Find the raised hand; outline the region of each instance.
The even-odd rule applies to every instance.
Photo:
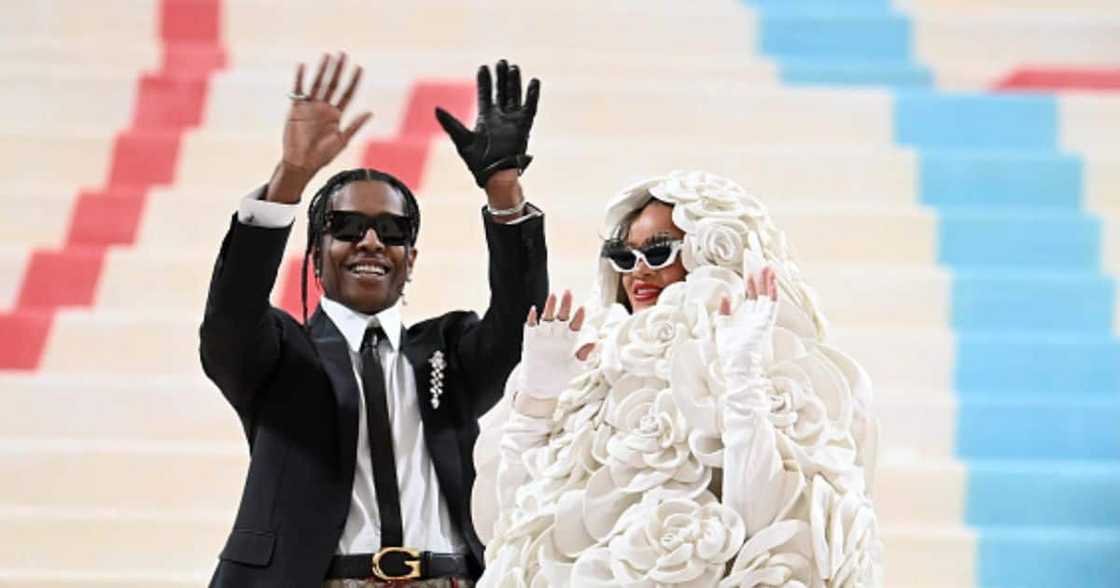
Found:
[[[538,399],[547,400],[556,398],[569,382],[583,370],[582,361],[590,351],[586,346],[577,353],[574,347],[585,317],[585,310],[581,307],[572,315],[572,294],[566,290],[560,299],[558,312],[556,294],[550,294],[539,318],[535,307],[530,309],[526,323],[518,385],[521,392]]]
[[[772,357],[772,341],[778,306],[778,291],[776,275],[772,268],[764,267],[757,278],[748,272],[746,280],[746,298],[733,313],[730,299],[726,297],[722,299],[716,321],[716,343],[722,368],[725,375],[747,375],[752,361],[770,361]]]
[[[496,97],[489,68],[481,65],[477,73],[478,113],[473,131],[468,129],[457,119],[442,108],[436,108],[436,119],[454,143],[458,152],[474,176],[479,187],[485,188],[488,180],[498,171],[509,169],[524,170],[532,160],[532,156],[527,154],[527,146],[539,99],[540,82],[534,78],[529,82],[523,103],[520,68],[501,59],[496,66]]]
[[[362,67],[355,67],[344,90],[338,95],[338,90],[346,69],[346,54],[340,52],[336,58],[326,55],[322,56],[308,93],[304,93],[304,65],[300,64],[297,69],[292,91],[289,96],[292,101],[284,128],[282,160],[270,185],[267,199],[291,203],[298,202],[302,189],[318,171],[333,161],[353,137],[372,116],[367,110],[342,127],[342,116],[352,99],[362,75]]]

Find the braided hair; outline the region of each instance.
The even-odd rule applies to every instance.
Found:
[[[333,195],[352,182],[365,181],[378,181],[386,183],[403,196],[405,216],[410,220],[410,233],[409,246],[415,245],[420,226],[420,212],[416,198],[409,188],[399,179],[388,173],[369,168],[358,168],[340,172],[329,178],[311,199],[308,210],[307,244],[301,270],[301,299],[303,324],[307,329],[308,321],[307,303],[308,293],[308,272],[309,260],[318,271],[321,263],[322,241],[328,220]]]

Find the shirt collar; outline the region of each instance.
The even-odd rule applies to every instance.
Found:
[[[370,315],[358,312],[340,303],[323,296],[319,302],[323,310],[343,335],[351,349],[355,352],[359,351],[363,337],[369,325],[375,322],[380,324],[392,349],[396,352],[399,347],[402,325],[399,306],[395,305],[375,315]]]

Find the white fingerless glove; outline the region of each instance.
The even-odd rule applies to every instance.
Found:
[[[517,382],[518,391],[540,400],[555,400],[572,380],[584,370],[584,364],[575,356],[578,332],[570,330],[569,321],[542,321],[535,326],[525,325],[524,331],[522,359]]]
[[[733,380],[740,384],[745,383],[750,377],[752,370],[752,357],[766,365],[773,361],[773,333],[778,307],[777,302],[767,296],[761,296],[754,300],[748,299],[743,300],[730,316],[719,314],[715,320],[715,336],[720,365],[730,390]]]

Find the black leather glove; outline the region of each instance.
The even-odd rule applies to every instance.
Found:
[[[525,170],[533,158],[526,153],[530,132],[537,109],[540,83],[535,77],[529,82],[523,104],[520,71],[516,65],[510,65],[502,59],[495,67],[497,87],[495,100],[489,68],[485,66],[480,67],[477,74],[478,112],[474,130],[469,130],[456,118],[441,108],[436,108],[436,117],[441,126],[454,142],[458,152],[474,176],[479,187],[484,187],[488,179],[496,172],[507,169]]]

